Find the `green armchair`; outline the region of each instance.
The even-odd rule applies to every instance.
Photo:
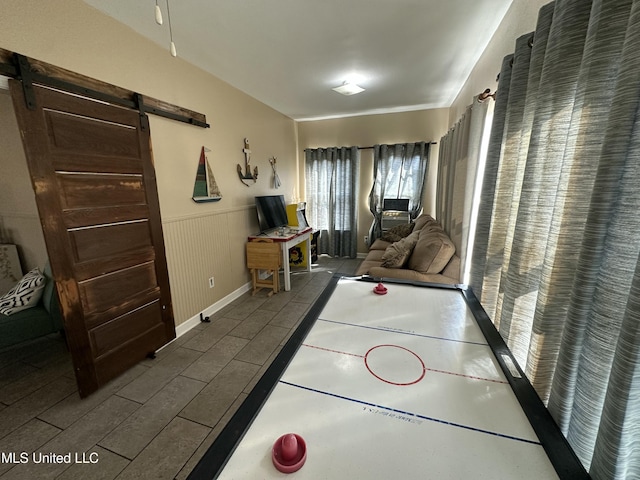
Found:
[[[45,335],[63,330],[63,324],[54,281],[51,274],[51,270],[47,262],[44,269],[43,273],[46,278],[46,282],[41,299],[36,306],[8,315],[0,314],[0,348],[6,347],[37,338]]]

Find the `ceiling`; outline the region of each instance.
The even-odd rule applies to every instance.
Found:
[[[203,69],[293,119],[304,120],[449,107],[459,92],[513,0],[169,0],[173,37],[179,57]],[[161,27],[154,22],[155,0],[84,0],[89,4],[167,49],[169,55],[169,32],[166,0],[158,0],[165,21]],[[352,96],[344,96],[330,90],[353,77],[366,91]]]

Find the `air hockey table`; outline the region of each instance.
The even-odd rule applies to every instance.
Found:
[[[499,480],[586,479],[590,478],[470,289],[466,287],[344,277],[336,274],[250,394],[190,474],[189,479],[422,479],[486,479]],[[282,463],[295,472],[282,474]]]

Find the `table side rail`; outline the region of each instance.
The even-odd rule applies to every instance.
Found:
[[[548,457],[560,478],[564,480],[587,480],[591,478],[578,458],[564,435],[526,376],[472,290],[468,287],[460,285],[459,288],[464,298],[504,374]],[[514,366],[518,370],[519,377],[512,375],[511,370]],[[508,366],[505,357],[509,358],[512,364]]]

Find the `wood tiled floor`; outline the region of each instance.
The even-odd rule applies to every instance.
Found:
[[[322,258],[312,272],[297,272],[292,275],[292,289],[268,298],[264,289],[254,297],[247,293],[212,316],[211,323],[199,325],[160,351],[154,360],[145,360],[84,400],[78,397],[70,358],[60,337],[52,336],[0,354],[0,479],[157,479],[185,479],[269,365],[334,273],[353,274],[360,260]],[[70,463],[35,463],[33,453],[38,461],[40,454],[70,455]],[[28,462],[20,464],[21,454],[28,456]],[[15,452],[15,463],[8,457]]]

